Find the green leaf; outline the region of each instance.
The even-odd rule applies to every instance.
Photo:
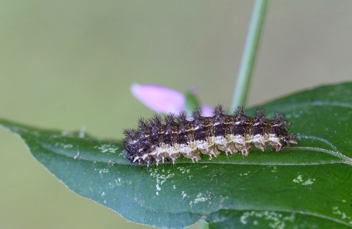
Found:
[[[207,217],[207,220],[211,222],[208,229],[229,228],[243,229],[250,228],[308,228],[306,229],[315,228],[350,228],[350,226],[341,225],[329,219],[317,217],[311,215],[299,214],[295,214],[294,212],[278,211],[239,210],[219,210],[219,211],[210,213]]]
[[[352,139],[351,135],[352,115],[352,83],[325,86],[293,94],[260,106],[265,108],[269,118],[276,111],[283,113],[291,123],[290,131],[300,137],[299,143],[280,152],[275,152],[268,148],[265,152],[251,150],[248,157],[244,157],[239,154],[228,156],[222,154],[217,158],[211,160],[205,155],[198,164],[192,164],[190,160],[181,157],[175,165],[168,164],[148,168],[144,166],[132,165],[125,159],[121,141],[98,140],[91,137],[83,137],[78,133],[44,130],[19,124],[0,119],[0,124],[22,138],[35,158],[71,190],[79,195],[86,197],[117,212],[130,221],[159,227],[180,228],[196,223],[201,218],[209,222],[209,228],[258,228],[290,228],[297,226],[304,228],[352,228]],[[252,116],[256,107],[246,111],[248,115]]]
[[[189,114],[191,115],[194,110],[199,107],[200,107],[201,104],[199,98],[194,94],[189,91],[185,93],[185,111]]]

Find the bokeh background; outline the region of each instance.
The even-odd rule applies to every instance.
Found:
[[[132,83],[163,85],[184,92],[197,85],[202,102],[214,106],[220,103],[229,109],[253,5],[253,1],[85,1],[76,0],[48,1],[2,0],[0,6],[0,117],[39,127],[66,130],[78,130],[85,124],[88,132],[99,137],[122,138],[122,128],[135,127],[137,118],[150,116],[154,113],[132,97],[129,88]],[[323,84],[352,80],[352,1],[293,0],[289,1],[271,0],[269,4],[251,88],[248,99],[248,106],[262,103],[289,93]],[[70,191],[31,157],[22,141],[5,130],[0,128],[0,228],[151,228],[130,223],[112,211],[89,200],[80,197]]]

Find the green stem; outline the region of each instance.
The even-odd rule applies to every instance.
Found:
[[[252,73],[255,61],[256,55],[261,33],[263,23],[267,6],[268,0],[256,0],[255,2],[248,33],[240,67],[234,93],[230,112],[232,112],[239,106],[245,106],[247,96],[249,88]]]

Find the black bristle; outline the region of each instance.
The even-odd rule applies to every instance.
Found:
[[[219,105],[215,107],[214,110],[213,115],[214,113],[214,117],[218,117],[223,115],[223,112],[222,105]]]
[[[151,127],[152,131],[154,130],[152,129],[157,130],[161,125],[161,117],[159,115],[155,114],[150,120],[149,118],[149,123]]]
[[[165,118],[166,125],[167,124],[176,124],[175,121],[175,114],[171,113],[169,113]]]
[[[239,106],[236,111],[235,114],[236,117],[239,117],[244,116],[244,107],[240,106]]]
[[[176,118],[178,123],[180,124],[184,124],[187,120],[187,113],[184,111],[182,111]]]
[[[126,151],[125,154],[125,156],[132,164],[134,159],[133,156],[129,153],[131,152]]]
[[[200,108],[198,108],[194,110],[192,114],[192,116],[194,119],[198,119],[202,118],[202,113]]]
[[[126,129],[123,131],[125,135],[129,138],[134,139],[138,138],[137,133],[136,135],[136,130],[132,129]]]
[[[143,133],[144,132],[145,132],[149,130],[149,126],[147,122],[142,118],[140,118],[138,122],[139,122],[139,127]]]
[[[275,111],[274,116],[273,122],[276,123],[280,123],[283,118],[284,117],[277,112],[276,113]]]
[[[124,135],[128,136],[129,138],[131,134],[131,129],[124,129],[123,131]]]
[[[263,109],[259,109],[256,111],[255,118],[253,118],[258,120],[263,118],[264,116],[264,110]]]

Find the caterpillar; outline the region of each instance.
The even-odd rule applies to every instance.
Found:
[[[203,117],[200,109],[196,109],[192,114],[193,119],[189,119],[186,112],[182,112],[178,115],[170,114],[164,118],[164,123],[159,114],[148,120],[139,119],[139,129],[127,129],[123,131],[126,137],[123,142],[125,149],[125,157],[132,163],[141,163],[149,165],[162,163],[171,160],[174,165],[176,160],[182,155],[190,159],[194,162],[201,160],[200,153],[208,155],[210,160],[219,155],[222,150],[226,155],[230,154],[234,154],[241,151],[242,155],[247,157],[251,148],[254,147],[264,151],[266,146],[271,146],[277,153],[290,144],[298,144],[294,139],[294,135],[289,134],[285,127],[291,124],[287,121],[283,121],[283,116],[275,112],[272,120],[265,118],[263,109],[257,109],[254,119],[245,115],[243,107],[238,107],[234,115],[225,115],[221,105],[215,107],[213,117]]]

